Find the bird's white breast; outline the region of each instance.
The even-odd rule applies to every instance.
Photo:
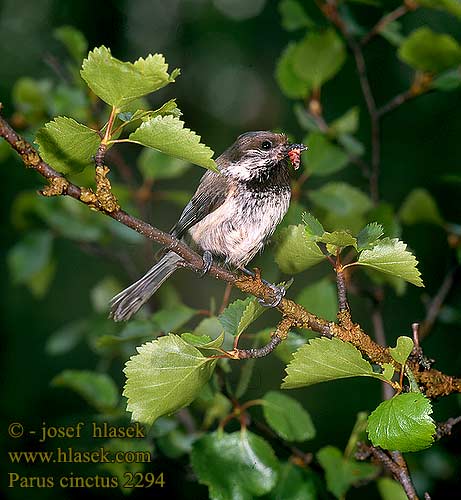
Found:
[[[290,192],[288,188],[279,193],[267,192],[245,193],[239,194],[231,193],[223,204],[192,227],[189,232],[195,242],[204,250],[208,250],[214,254],[225,258],[226,262],[236,267],[243,267],[261,250],[265,242],[273,233],[288,209],[290,198]]]

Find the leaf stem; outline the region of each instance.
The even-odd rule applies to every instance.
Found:
[[[119,109],[114,106],[112,106],[111,112],[108,120],[107,125],[104,136],[101,142],[103,144],[107,145],[109,142],[110,138],[112,135],[112,131],[118,110]]]

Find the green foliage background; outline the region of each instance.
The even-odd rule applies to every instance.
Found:
[[[0,100],[5,104],[5,117],[15,113],[17,127],[49,120],[54,116],[29,116],[24,108],[19,114],[12,90],[22,76],[43,79],[43,87],[61,77],[67,54],[52,34],[54,28],[70,24],[83,32],[91,48],[105,44],[119,60],[133,60],[150,52],[163,52],[171,68],[181,67],[181,78],[149,99],[153,109],[175,96],[188,127],[200,134],[203,141],[219,153],[245,130],[282,129],[300,141],[305,135],[293,112],[293,102],[282,94],[274,77],[276,62],[289,42],[303,37],[283,30],[276,1],[255,1],[247,19],[234,19],[248,2],[194,0],[111,2],[32,2],[19,12],[12,0],[4,0],[0,7]],[[49,336],[71,322],[75,325],[65,338],[78,337],[79,321],[91,321],[96,336],[114,334],[104,306],[111,293],[132,280],[119,266],[95,252],[90,243],[56,237],[51,245],[55,272],[46,295],[14,283],[6,264],[6,253],[28,232],[45,226],[35,217],[20,220],[15,202],[20,193],[43,186],[37,175],[23,168],[0,144],[0,167],[3,223],[0,229],[2,245],[2,372],[3,392],[1,449],[42,449],[31,439],[13,441],[4,431],[10,421],[20,421],[28,428],[37,428],[43,422],[54,426],[92,420],[97,413],[86,401],[63,385],[63,377],[50,381],[64,370],[104,370],[108,358],[101,358],[93,337],[61,355],[53,355]],[[457,91],[429,93],[403,105],[382,121],[380,196],[398,213],[411,190],[422,187],[431,193],[443,221],[459,225],[461,212],[459,205],[461,155],[459,150],[461,93]],[[460,227],[453,225],[450,236],[437,219],[403,226],[402,238],[418,258],[426,289],[408,288],[402,297],[387,286],[382,311],[388,344],[394,345],[398,336],[411,334],[411,323],[425,318],[424,299],[434,296],[453,261],[455,241]],[[344,450],[359,410],[374,410],[381,400],[378,383],[359,378],[337,381],[291,392],[310,413],[317,435],[302,448],[314,453],[329,444]],[[407,456],[418,490],[430,490],[434,498],[449,497],[459,486],[459,457],[461,446],[458,432],[451,441],[441,442],[426,452]],[[446,308],[423,346],[427,355],[437,360],[436,368],[458,376],[461,363],[460,315],[461,289],[458,283],[449,295]],[[369,151],[369,124],[353,61],[349,54],[341,71],[321,89],[325,118],[329,123],[356,105],[359,109],[359,125],[356,136]],[[381,105],[410,86],[412,71],[395,57],[396,47],[379,37],[366,48],[367,69],[376,100]],[[149,205],[144,217],[165,231],[172,226],[203,170],[176,165],[180,177],[155,181],[154,189],[161,194]],[[166,486],[153,492],[159,497],[206,497],[207,489],[192,481],[188,455],[175,451],[170,439],[164,439],[153,470],[165,472]],[[173,285],[189,308],[208,309],[211,296],[219,304],[225,285],[208,278],[198,282],[194,274],[183,272],[176,275]],[[404,35],[424,25],[461,41],[461,21],[443,11],[420,9],[401,20]],[[260,397],[279,386],[284,374],[284,363],[274,356],[256,361],[245,400]],[[326,178],[312,176],[302,189],[314,193],[328,181],[347,182],[366,192],[368,187],[357,167],[350,165]],[[115,249],[123,252],[128,247],[134,275],[149,266],[152,253],[128,238],[111,234]],[[365,297],[351,296],[352,317],[372,334],[371,305]],[[434,419],[440,421],[460,413],[460,397],[451,396],[434,405]],[[358,23],[371,27],[383,11],[372,6],[350,4]],[[57,114],[66,114],[67,105],[85,121],[85,107],[78,109],[78,98],[60,93],[53,104]],[[323,274],[317,268],[298,276],[287,294],[299,298],[304,288]],[[40,255],[47,255],[51,242],[44,234],[36,236],[41,252],[28,256],[29,276],[40,267]],[[109,373],[121,388],[124,378],[121,369],[130,352],[123,352],[110,365]],[[55,490],[33,490],[34,498],[72,498],[80,492]],[[273,247],[257,260],[267,279],[272,279],[274,255]],[[65,475],[71,468],[63,466],[33,467],[34,475]],[[350,490],[348,498],[378,498],[375,485]],[[123,498],[119,491],[85,490],[87,497]],[[313,2],[304,2],[309,15],[320,23],[324,22]],[[8,489],[8,499],[31,498],[26,490]],[[134,165],[139,150],[134,146],[126,146],[127,162]],[[324,449],[317,460],[322,465],[336,456]],[[118,396],[113,395],[103,405],[106,412],[116,407]],[[256,325],[262,329],[276,320],[270,313]],[[153,299],[154,307],[166,303],[165,293]],[[75,240],[82,239],[82,227],[73,227]],[[14,470],[31,475],[31,468],[15,466]],[[94,473],[94,468],[81,466],[82,475]],[[107,237],[115,230],[94,227]],[[389,11],[400,2],[384,2]],[[298,213],[289,223],[301,224]],[[411,206],[407,221],[418,211]],[[227,430],[236,431],[239,425],[231,423]],[[187,446],[186,439],[177,438],[180,446]],[[133,492],[132,498],[142,497],[144,492]],[[310,137],[313,143],[321,144],[322,139]],[[87,213],[88,220],[101,216]],[[49,450],[59,444],[48,443]],[[173,188],[176,194],[164,195]],[[188,318],[186,307],[181,313]]]

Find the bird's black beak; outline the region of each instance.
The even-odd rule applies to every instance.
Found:
[[[288,150],[289,151],[295,150],[299,150],[300,153],[309,149],[308,146],[298,143],[297,144],[293,144],[289,145]]]
[[[296,171],[299,168],[300,164],[300,157],[302,152],[308,150],[308,147],[303,144],[295,143],[297,144],[293,144],[289,145],[287,153],[289,157],[293,167]]]

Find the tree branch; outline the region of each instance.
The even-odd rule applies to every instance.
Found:
[[[20,156],[25,166],[36,171],[50,182],[40,193],[45,196],[67,195],[116,220],[151,240],[161,244],[184,259],[184,266],[198,273],[202,271],[204,264],[201,256],[183,243],[170,235],[116,207],[112,204],[107,204],[89,189],[79,187],[71,183],[44,161],[32,146],[15,132],[5,119],[0,116],[0,134]],[[397,369],[401,368],[391,357],[387,348],[379,345],[368,336],[359,325],[352,322],[348,311],[339,311],[338,316],[339,324],[330,322],[311,313],[300,305],[284,297],[277,308],[283,316],[279,328],[283,340],[283,333],[294,327],[310,329],[322,335],[336,337],[355,346],[374,363],[393,363]],[[212,277],[232,284],[241,291],[269,302],[274,299],[274,291],[262,281],[258,273],[253,276],[239,275],[213,263],[209,271]],[[429,397],[436,397],[456,392],[461,392],[461,379],[446,375],[434,369],[422,370],[416,361],[408,364]]]
[[[418,500],[418,497],[410,476],[406,462],[400,452],[387,452],[379,447],[376,447],[359,442],[356,457],[359,460],[365,460],[370,457],[387,469],[402,486],[409,500]]]

